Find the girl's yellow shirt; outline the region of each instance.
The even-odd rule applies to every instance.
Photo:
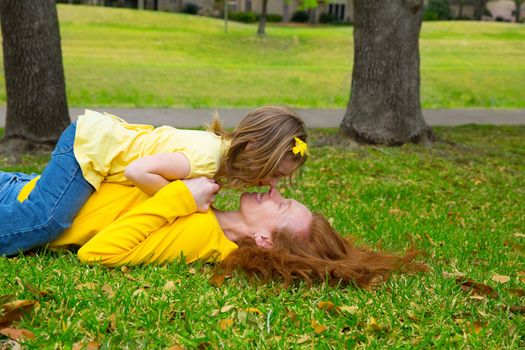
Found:
[[[213,261],[221,261],[238,246],[225,236],[212,210],[205,213],[197,213],[193,197],[182,181],[175,181],[162,188],[154,197],[149,197],[135,187],[109,183],[102,183],[98,192],[93,194],[76,217],[71,227],[49,245],[53,248],[72,246],[81,246],[78,255],[81,261],[88,263],[99,263],[109,266],[148,264],[163,264],[183,259],[188,263],[196,260]],[[26,198],[34,184],[24,187],[19,197],[22,202]]]
[[[101,181],[130,184],[124,175],[125,168],[133,161],[148,155],[179,152],[185,155],[190,164],[191,170],[187,178],[202,176],[210,178],[214,177],[220,167],[221,162],[230,145],[230,140],[225,140],[211,132],[206,131],[179,129],[167,126],[155,128],[151,125],[129,124],[117,117],[109,114],[87,110],[78,118],[74,146],[74,153],[86,180],[98,191]]]

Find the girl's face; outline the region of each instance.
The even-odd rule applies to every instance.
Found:
[[[240,200],[240,212],[244,219],[246,224],[253,233],[264,235],[270,239],[273,232],[280,231],[295,236],[303,238],[307,236],[312,219],[312,215],[309,209],[296,200],[283,198],[279,192],[273,187],[269,192],[261,193],[243,193]]]
[[[259,185],[268,185],[274,188],[282,177],[286,176],[292,173],[296,169],[296,164],[295,160],[291,157],[286,157],[279,165],[279,166],[275,173],[271,177],[264,179],[259,182]]]

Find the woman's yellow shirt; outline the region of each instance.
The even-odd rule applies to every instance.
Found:
[[[109,183],[102,183],[99,191],[92,195],[76,217],[71,227],[49,245],[53,248],[72,246],[81,246],[78,255],[81,261],[88,263],[101,263],[108,266],[147,264],[162,264],[184,259],[187,263],[197,260],[220,261],[237,248],[236,244],[229,240],[224,234],[212,210],[205,213],[197,213],[195,201],[183,181],[174,181],[166,186],[151,198],[135,187]],[[23,192],[27,195],[34,184],[25,186],[18,200],[24,200]]]

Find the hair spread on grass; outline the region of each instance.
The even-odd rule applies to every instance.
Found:
[[[296,280],[303,280],[308,284],[327,281],[333,284],[354,284],[360,287],[366,288],[379,282],[386,281],[392,272],[425,271],[426,265],[413,261],[421,253],[412,249],[401,256],[383,252],[376,252],[354,246],[353,241],[338,234],[321,214],[314,214],[309,235],[305,240],[279,231],[273,235],[273,247],[268,249],[258,247],[253,239],[246,239],[238,242],[239,248],[228,255],[218,268],[227,275],[235,270],[242,270],[249,276],[253,277],[258,276],[264,281],[276,279],[281,279],[288,284]]]
[[[275,176],[282,161],[286,159],[291,159],[296,163],[290,174],[281,174],[288,177],[305,162],[307,155],[295,154],[291,151],[295,143],[295,137],[305,142],[307,141],[307,134],[304,122],[297,113],[288,107],[280,106],[266,106],[254,110],[248,113],[231,133],[223,128],[217,114],[207,129],[224,138],[231,140],[231,144],[222,161],[216,177],[228,183],[231,187],[238,187],[246,185],[257,185],[262,181]]]

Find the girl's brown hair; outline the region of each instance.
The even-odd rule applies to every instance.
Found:
[[[295,145],[295,137],[305,142],[307,141],[307,133],[304,123],[297,113],[291,109],[283,106],[265,106],[249,112],[232,132],[225,131],[216,116],[208,129],[216,134],[231,141],[230,147],[222,161],[217,177],[226,179],[230,185],[235,186],[250,184],[257,184],[261,181],[274,176],[281,162],[289,156],[295,161],[295,167],[292,172],[302,165],[306,159],[306,154],[293,154],[292,149]]]
[[[310,284],[327,280],[334,284],[339,283],[346,284],[353,283],[361,287],[368,287],[376,282],[386,280],[392,271],[403,271],[412,270],[421,271],[426,269],[425,265],[414,262],[414,258],[420,253],[412,249],[402,256],[395,255],[383,252],[375,252],[355,247],[351,241],[344,238],[336,232],[322,215],[314,213],[311,225],[309,236],[303,239],[284,233],[277,233],[273,235],[273,247],[269,249],[259,248],[253,240],[247,239],[238,243],[239,248],[228,255],[218,268],[227,274],[235,270],[241,270],[252,276],[259,276],[265,281],[277,278],[283,279],[285,283],[290,283],[296,280],[303,280]]]

